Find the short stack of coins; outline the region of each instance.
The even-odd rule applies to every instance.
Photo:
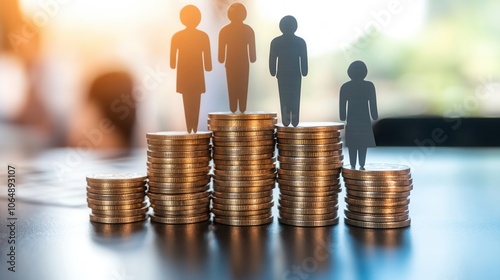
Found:
[[[213,133],[213,159],[214,165],[212,207],[212,212],[214,216],[214,222],[222,224],[238,226],[253,226],[271,223],[273,219],[272,208],[274,204],[272,193],[275,186],[276,171],[274,154],[275,150],[275,125],[277,121],[277,113],[254,113],[237,114],[227,113],[209,113],[208,127]]]
[[[342,173],[346,188],[346,196],[345,200],[347,205],[345,212],[345,223],[349,225],[365,228],[376,228],[385,229],[406,227],[410,225],[411,221],[409,214],[409,195],[413,187],[411,174],[409,166],[393,164],[366,164],[363,170],[355,169],[349,166],[343,166]]]
[[[302,123],[296,127],[286,127],[282,125],[277,125],[277,142],[279,167],[278,172],[278,183],[280,192],[279,205],[279,221],[284,224],[295,226],[327,226],[337,224],[339,219],[338,214],[338,194],[341,189],[339,179],[341,168],[343,164],[342,145],[340,137],[340,132],[344,127],[343,123],[325,122],[318,123]]]
[[[159,132],[147,134],[148,149],[147,154],[148,158],[147,167],[149,189],[147,194],[154,212],[150,218],[154,222],[169,224],[184,224],[201,222],[210,219],[210,211],[209,207],[210,199],[210,189],[211,132],[201,132],[190,134],[183,132]]]
[[[146,220],[148,217],[147,213],[149,208],[146,199],[146,176],[132,173],[126,174],[94,174],[86,177],[87,185],[87,202],[90,209],[91,207],[90,221],[100,223],[132,223]]]

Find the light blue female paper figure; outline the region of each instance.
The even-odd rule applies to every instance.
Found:
[[[201,14],[198,8],[192,5],[187,5],[180,11],[180,19],[182,23],[186,28],[174,34],[171,41],[170,63],[171,69],[177,69],[177,92],[183,94],[183,99],[187,131],[190,132],[197,132],[200,107],[201,94],[205,92],[205,82],[204,71],[211,71],[212,67],[209,37],[205,32],[196,29],[201,20]]]
[[[366,160],[367,148],[376,146],[371,123],[371,119],[376,120],[378,117],[376,101],[376,93],[375,88],[372,82],[364,80],[367,75],[367,68],[364,62],[360,61],[355,61],[348,67],[348,75],[352,80],[343,84],[340,90],[340,120],[346,121],[345,138],[345,144],[349,151],[350,166],[354,169],[356,166],[357,157],[359,157],[359,164],[361,169],[364,169]]]

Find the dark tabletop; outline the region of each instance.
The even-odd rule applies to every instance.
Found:
[[[9,236],[6,188],[2,187],[0,202],[1,229],[0,234],[0,279],[38,279],[42,280],[73,279],[280,279],[500,279],[500,149],[400,148],[376,148],[369,151],[368,161],[411,164],[414,183],[410,205],[411,227],[391,230],[374,230],[349,227],[341,219],[338,225],[331,227],[306,228],[285,226],[278,223],[276,206],[274,224],[257,227],[229,227],[210,222],[186,225],[162,225],[149,222],[119,225],[94,224],[89,222],[89,210],[85,204],[85,176],[83,172],[113,170],[145,172],[145,152],[141,151],[124,158],[103,160],[87,159],[66,174],[56,168],[58,162],[65,163],[69,150],[43,154],[25,163],[10,162],[17,165],[16,240],[16,273],[8,271]],[[344,209],[343,192],[340,196],[340,209]],[[7,180],[2,170],[2,186]]]

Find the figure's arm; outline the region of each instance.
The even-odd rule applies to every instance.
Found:
[[[377,120],[378,118],[378,113],[376,99],[376,93],[375,86],[370,81],[370,86],[369,103],[371,116],[373,120]]]
[[[248,49],[250,62],[253,63],[256,61],[256,51],[255,40],[255,36],[254,32],[252,28],[249,28],[249,38]]]
[[[178,47],[177,49],[177,44],[175,36],[175,34],[171,41],[170,58],[170,67],[173,69],[177,68],[176,67],[177,57]]]
[[[218,49],[218,60],[220,63],[224,63],[225,62],[226,52],[226,47],[227,47],[224,29],[222,29],[219,34]]]
[[[308,63],[307,50],[307,46],[305,42],[305,41],[302,40],[303,44],[302,44],[300,56],[301,60],[300,59],[301,65],[301,72],[304,77],[308,75]]]
[[[203,46],[203,50],[204,66],[206,71],[210,71],[212,70],[211,51],[210,46],[210,42],[208,37],[209,36],[205,34],[205,38]]]
[[[275,40],[274,39],[271,43],[270,49],[269,62],[269,67],[270,73],[273,77],[276,76],[277,68],[277,61],[278,59],[277,48]]]
[[[339,106],[339,112],[341,122],[346,120],[347,108],[347,101],[344,84],[340,89]]]

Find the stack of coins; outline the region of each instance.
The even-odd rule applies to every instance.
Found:
[[[345,213],[345,223],[349,225],[366,228],[399,228],[409,226],[411,222],[409,215],[409,198],[410,192],[413,188],[411,175],[409,167],[404,165],[386,164],[366,164],[363,170],[357,170],[347,166],[342,168],[342,173],[346,188],[347,195],[345,199],[347,206]]]
[[[210,219],[210,213],[209,209],[210,197],[209,186],[211,177],[210,176],[211,144],[210,146],[211,132],[199,132],[191,135],[185,132],[159,132],[147,134],[148,152],[147,150],[148,160],[147,165],[149,184],[148,196],[154,212],[151,217],[152,222],[171,224],[183,224],[201,222]]]
[[[278,158],[279,163],[278,176],[278,181],[280,193],[279,204],[279,221],[284,224],[296,226],[325,226],[338,224],[338,193],[342,190],[339,182],[340,170],[343,164],[342,145],[340,138],[340,132],[344,127],[343,123],[324,122],[322,123],[302,123],[296,127],[277,126]]]
[[[127,174],[94,174],[86,177],[87,185],[87,204],[91,208],[90,221],[101,223],[130,223],[142,221],[147,219],[148,204],[145,200],[146,192],[146,176],[133,173]]]
[[[277,113],[249,113],[243,114],[221,113],[209,113],[208,128],[213,131],[213,158],[214,164],[212,210],[214,214],[214,222],[228,225],[243,226],[261,225],[272,222],[273,218],[271,209],[274,204],[272,194],[275,184],[276,171],[274,154],[275,150],[275,131],[274,127],[277,121]]]

